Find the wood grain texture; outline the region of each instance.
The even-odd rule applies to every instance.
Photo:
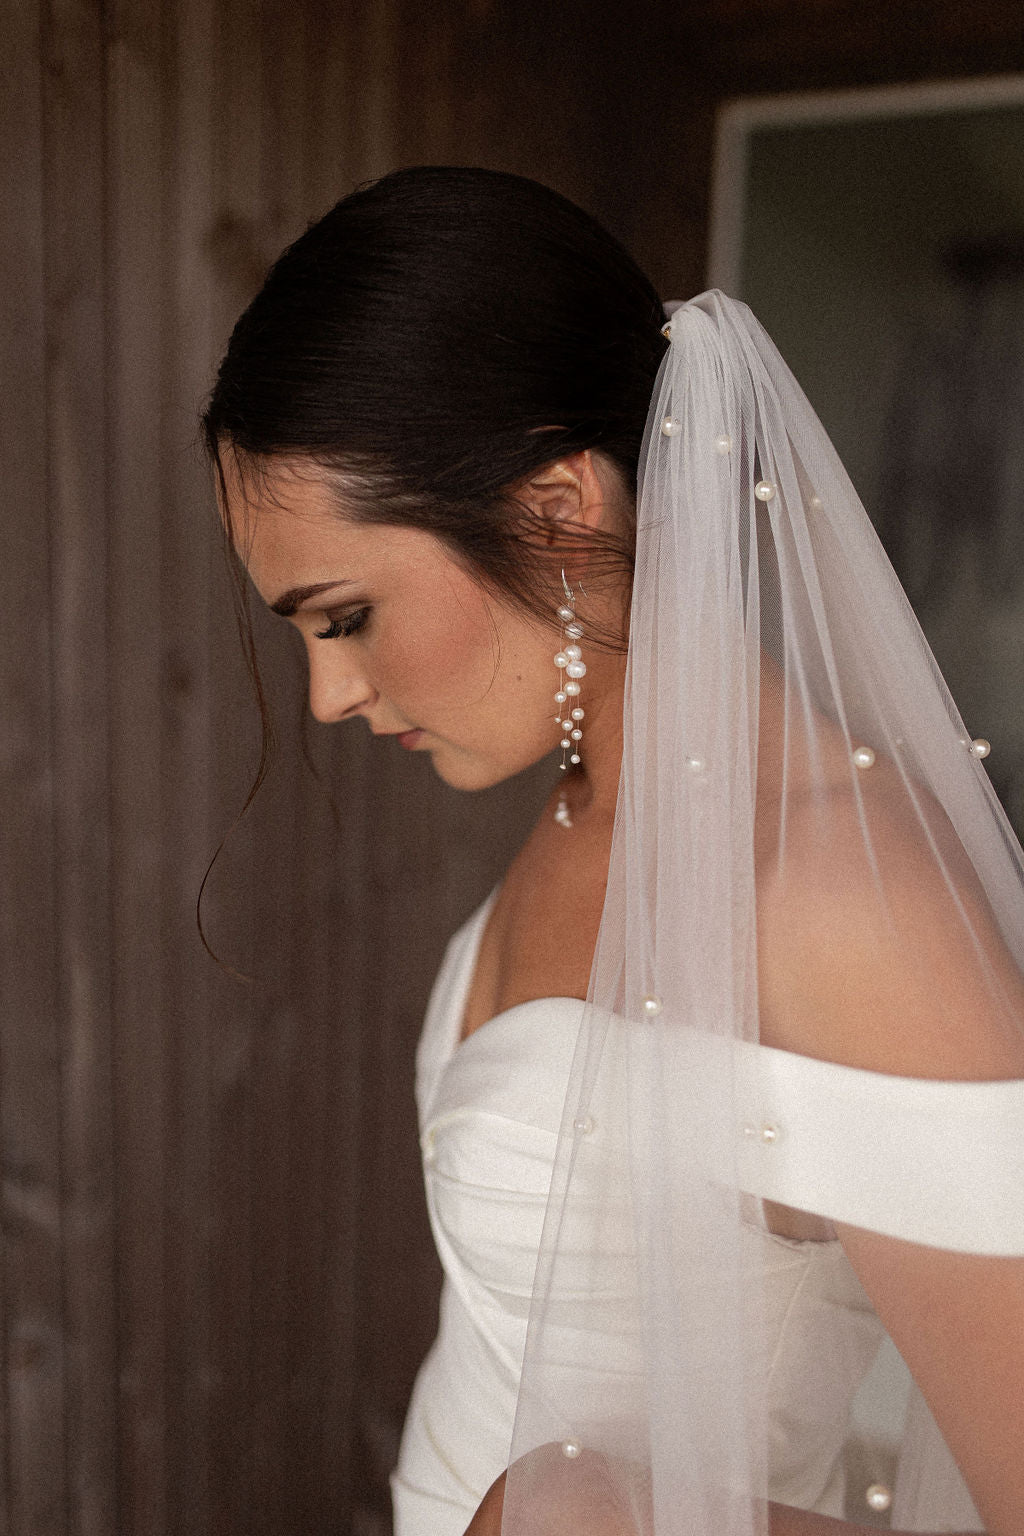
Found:
[[[47,361],[49,454],[57,855],[60,1067],[64,1384],[66,1528],[90,1536],[109,1530],[115,1516],[117,1356],[115,1298],[117,1291],[111,1015],[113,980],[110,686],[104,659],[111,653],[109,540],[105,517],[108,488],[108,404],[106,393],[109,252],[105,219],[106,144],[103,12],[98,0],[60,0],[47,10],[51,44],[47,61],[47,248],[45,253],[50,331]]]
[[[63,1337],[61,1257],[58,921],[56,799],[54,779],[53,642],[50,620],[47,419],[47,291],[44,273],[46,150],[39,7],[24,6],[13,16],[6,34],[6,88],[0,94],[5,143],[19,144],[21,154],[0,157],[6,215],[3,248],[4,323],[0,328],[5,387],[0,393],[3,442],[10,450],[4,488],[4,559],[8,599],[0,607],[4,816],[0,820],[4,877],[0,913],[0,1113],[3,1128],[2,1211],[2,1418],[3,1446],[0,1530],[42,1532],[50,1519],[63,1528],[66,1449],[63,1428]]]
[[[242,803],[260,745],[195,418],[232,324],[281,247],[355,184],[396,166],[428,162],[489,164],[538,176],[585,203],[631,246],[667,296],[702,285],[714,106],[728,95],[1024,67],[1018,0],[884,7],[879,0],[704,0],[666,14],[665,8],[372,0],[8,0],[2,60],[4,244],[0,256],[5,601],[0,606],[0,849],[0,1119],[2,1126],[0,1297],[0,1536],[336,1536],[387,1536],[388,1482],[411,1380],[434,1329],[439,1279],[422,1201],[412,1102],[412,1056],[428,988],[448,934],[489,889],[531,821],[546,770],[479,796],[459,797],[387,742],[302,721],[302,658],[285,626],[256,614],[257,647],[282,746],[266,788],[226,842],[209,884],[204,920],[225,969],[210,962],[195,935],[195,900],[205,865]]]
[[[166,1048],[167,1011],[158,956],[163,858],[160,707],[162,594],[160,464],[163,351],[163,192],[160,174],[164,108],[159,5],[119,0],[105,12],[109,30],[105,52],[108,246],[111,277],[108,320],[109,482],[107,514],[111,592],[110,682],[114,752],[110,819],[117,852],[112,906],[117,964],[113,1037],[118,1184],[119,1516],[122,1529],[135,1533],[162,1527],[166,1519],[169,1417],[165,1383],[167,1312],[164,1279],[168,1257],[163,1207],[169,1124]]]
[[[165,235],[161,277],[164,335],[158,528],[161,560],[160,839],[179,850],[176,860],[165,862],[161,887],[160,977],[165,1009],[167,1142],[163,1199],[166,1265],[162,1288],[166,1300],[165,1385],[171,1431],[166,1448],[167,1529],[191,1533],[212,1530],[210,1437],[213,1390],[211,1359],[211,1134],[210,1034],[216,1020],[212,968],[197,963],[192,905],[209,850],[213,760],[211,744],[214,693],[208,628],[218,550],[209,537],[213,518],[196,452],[194,402],[198,382],[209,376],[216,348],[212,277],[206,243],[213,190],[214,6],[210,0],[190,0],[165,13],[163,31],[164,127],[161,150]]]

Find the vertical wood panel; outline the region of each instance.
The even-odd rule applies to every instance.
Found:
[[[63,1224],[64,1425],[66,1432],[66,1529],[85,1536],[103,1536],[117,1519],[117,1269],[112,1111],[112,974],[109,680],[100,659],[111,654],[111,600],[107,530],[104,515],[109,414],[106,356],[110,262],[104,223],[104,41],[102,8],[93,0],[62,0],[51,8],[51,71],[64,82],[48,113],[51,141],[49,183],[57,192],[49,237],[55,264],[48,264],[48,286],[65,295],[51,343],[51,515],[54,532],[54,651],[58,922],[60,926],[61,1120],[61,1200]]]
[[[349,114],[346,135],[352,160],[349,169],[355,183],[382,175],[395,166],[396,99],[400,97],[405,69],[397,62],[404,57],[401,0],[377,0],[369,6],[350,0],[349,23],[345,33],[345,45],[353,53],[353,68],[348,98]]]
[[[61,0],[49,10],[47,189],[51,192],[46,268],[52,326],[49,345],[50,510],[53,533],[53,585],[57,860],[61,1049],[61,1196],[63,1219],[63,1329],[65,1344],[66,1528],[89,1533],[108,1531],[114,1518],[116,1361],[113,1148],[111,1137],[111,969],[108,691],[106,669],[97,663],[109,649],[108,543],[105,524],[107,424],[106,393],[107,248],[104,221],[105,183],[103,33],[101,6],[88,0]]]
[[[39,1506],[39,1529],[95,1529],[110,1525],[114,1470],[113,1399],[114,1395],[112,1161],[110,1141],[110,965],[107,692],[105,668],[95,665],[107,648],[107,543],[104,523],[106,426],[105,399],[105,271],[102,19],[99,5],[88,0],[52,0],[46,19],[46,134],[48,354],[49,510],[51,519],[56,849],[59,989],[58,1000],[61,1144],[63,1408],[65,1455],[62,1508]]]
[[[119,1170],[118,1229],[121,1283],[119,1315],[120,1453],[119,1518],[121,1529],[136,1534],[165,1526],[168,1425],[164,1388],[166,1325],[163,1282],[166,1253],[162,1216],[167,1127],[164,1072],[164,1003],[160,975],[161,813],[160,738],[160,629],[162,613],[159,480],[162,346],[161,23],[159,0],[110,0],[107,50],[108,232],[111,278],[109,321],[110,429],[108,518],[112,604],[111,662],[112,738],[116,745],[111,816],[118,858],[113,910],[117,964],[115,1081],[117,1154]]]
[[[6,144],[19,146],[19,153],[0,156],[5,218],[3,252],[4,323],[0,330],[5,387],[0,392],[0,419],[7,463],[4,483],[5,565],[9,600],[0,605],[4,816],[0,817],[5,897],[0,903],[0,1113],[2,1117],[2,1262],[3,1476],[0,1523],[3,1532],[38,1531],[49,1514],[61,1521],[64,1471],[60,1366],[60,1245],[55,1077],[58,1050],[52,758],[52,683],[47,520],[45,219],[44,208],[44,108],[42,92],[42,19],[38,5],[24,5],[7,19],[0,100]]]

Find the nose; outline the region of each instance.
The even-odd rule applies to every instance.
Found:
[[[310,710],[315,719],[324,724],[335,723],[360,713],[373,701],[376,695],[372,685],[355,664],[352,655],[343,656],[341,646],[331,654],[331,647],[321,642],[308,647],[309,675],[309,702]]]

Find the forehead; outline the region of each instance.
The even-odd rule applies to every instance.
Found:
[[[230,537],[261,596],[270,603],[286,589],[325,582],[370,580],[415,568],[422,573],[453,564],[449,551],[434,535],[414,528],[358,521],[345,513],[344,488],[321,468],[304,461],[286,459],[247,464],[228,451],[222,455],[223,485],[220,511]]]

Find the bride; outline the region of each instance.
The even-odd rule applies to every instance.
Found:
[[[445,1275],[438,1337],[417,1379],[393,1484],[397,1535],[798,1536],[873,1528],[1021,1536],[1024,1513],[1024,867],[981,765],[989,744],[968,737],[840,462],[785,365],[748,310],[715,292],[667,310],[625,251],[581,210],[536,183],[491,171],[427,168],[398,172],[349,196],[285,252],[236,326],[204,419],[226,531],[258,593],[307,643],[312,713],[327,723],[360,717],[466,791],[501,782],[554,751],[552,798],[497,890],[453,940],[435,986],[416,1065],[427,1200]],[[887,1334],[910,1371],[894,1486],[860,1465],[881,1443],[857,1392]]]

